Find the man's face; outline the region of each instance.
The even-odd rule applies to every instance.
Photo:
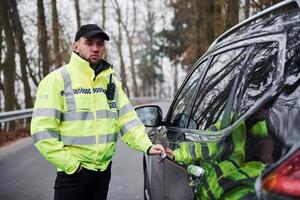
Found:
[[[99,63],[103,55],[105,47],[104,40],[98,36],[97,35],[88,39],[83,37],[82,37],[76,42],[74,42],[73,47],[75,52],[79,54],[80,58],[81,57],[93,65]]]

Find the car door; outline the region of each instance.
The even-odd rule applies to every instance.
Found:
[[[186,173],[180,169],[178,174],[176,170],[169,170],[166,172],[169,167],[172,168],[172,164],[168,161],[160,162],[160,156],[149,156],[146,158],[147,174],[148,182],[150,190],[150,196],[152,200],[169,199],[171,198],[166,196],[165,190],[165,186],[167,187],[169,186],[174,188],[174,182],[170,185],[166,184],[164,173],[168,173],[171,172],[173,177],[175,178],[179,176],[178,180],[183,180],[187,179]],[[172,116],[177,113],[183,113],[183,115],[187,115],[192,105],[192,100],[197,92],[197,87],[205,69],[208,62],[206,58],[204,60],[195,65],[195,67],[184,82],[179,91],[180,91],[176,96],[175,100],[171,106],[172,110]],[[162,144],[165,146],[172,145],[163,136],[169,130],[164,127],[157,127],[150,132],[149,135],[153,142]],[[187,122],[183,116],[182,118],[177,121],[176,127],[183,127],[187,125]],[[180,134],[173,133],[173,137],[180,137]],[[181,195],[186,196],[182,192],[177,199],[182,199]],[[179,181],[178,184],[182,184]],[[184,176],[185,178],[181,177]]]

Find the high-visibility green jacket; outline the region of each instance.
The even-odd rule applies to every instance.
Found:
[[[254,192],[254,184],[255,178],[261,174],[265,167],[263,163],[259,161],[251,161],[247,162],[245,161],[246,129],[245,123],[243,121],[233,132],[230,139],[233,145],[231,152],[224,158],[213,160],[209,158],[215,156],[223,147],[216,142],[207,143],[207,144],[192,142],[182,142],[179,146],[173,153],[177,162],[185,164],[197,163],[205,170],[205,174],[199,189],[198,187],[197,199],[226,199],[231,200],[240,199],[246,195]],[[265,137],[268,135],[265,121],[259,121],[251,128],[250,132],[257,137]],[[221,123],[217,123],[214,128],[219,129]]]
[[[114,73],[112,69],[109,68],[101,72],[95,77],[94,71],[84,59],[73,53],[70,62],[66,65],[48,74],[40,83],[38,87],[31,125],[31,133],[36,147],[46,159],[60,170],[70,174],[74,173],[80,164],[85,168],[92,170],[105,170],[110,162],[115,152],[116,143],[118,136],[130,147],[136,150],[145,152],[152,144],[145,132],[145,128],[138,118],[136,113],[122,89],[120,84],[113,75],[113,81],[116,85],[115,99],[109,103],[106,97],[106,90],[110,75]]]

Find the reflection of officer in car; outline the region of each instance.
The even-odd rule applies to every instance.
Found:
[[[205,169],[205,178],[201,180],[204,182],[198,190],[197,197],[199,199],[239,199],[252,198],[254,194],[254,184],[255,178],[261,174],[265,167],[265,163],[272,163],[272,150],[273,148],[271,140],[269,138],[265,118],[268,113],[265,106],[250,117],[251,119],[241,123],[232,133],[228,138],[232,145],[229,151],[229,154],[218,159],[209,156],[220,151],[219,150],[227,147],[221,147],[219,143],[211,142],[206,144],[194,142],[186,142],[180,143],[178,148],[173,151],[168,148],[166,152],[168,157],[180,163],[187,164],[196,163]],[[220,122],[217,122],[214,127],[218,130],[220,129]],[[206,150],[208,155],[203,155]],[[252,142],[258,142],[255,144]]]
[[[259,160],[267,164],[269,164],[273,163],[272,152],[273,154],[273,141],[271,137],[270,136],[270,132],[268,128],[267,127],[266,119],[267,119],[269,113],[269,109],[266,105],[261,108],[253,115],[248,119],[246,120],[247,138],[246,153],[247,151],[246,157],[246,161],[257,160]]]

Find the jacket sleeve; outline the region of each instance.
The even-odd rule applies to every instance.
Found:
[[[62,95],[63,85],[61,78],[58,74],[51,73],[42,80],[39,85],[37,90],[36,97],[31,124],[31,133],[34,143],[34,144],[41,154],[51,163],[58,168],[64,171],[68,174],[72,174],[76,171],[80,164],[72,155],[69,150],[65,148],[63,143],[60,140],[59,126],[62,112],[64,105],[64,100]]]
[[[140,120],[137,115],[133,107],[129,101],[126,95],[122,89],[121,84],[115,79],[116,88],[117,88],[118,96],[116,100],[118,105],[119,113],[118,120],[117,118],[118,129],[120,130],[120,134],[122,141],[126,143],[129,147],[136,150],[145,152],[146,153],[149,147],[153,145],[145,131],[145,127]]]

